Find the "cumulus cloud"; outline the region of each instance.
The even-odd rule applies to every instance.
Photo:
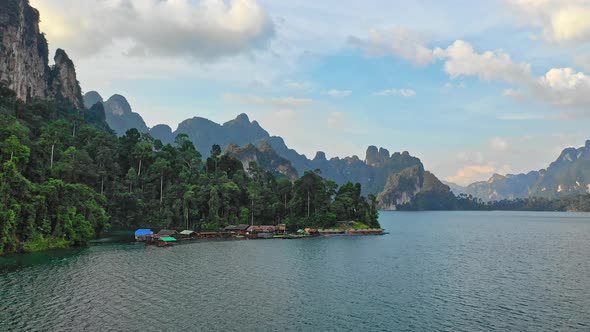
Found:
[[[508,54],[501,50],[493,51],[488,51],[481,53],[477,53],[471,44],[462,40],[457,40],[445,49],[436,48],[433,52],[437,57],[445,59],[444,68],[445,72],[453,78],[464,76],[478,76],[480,79],[488,81],[495,80],[500,80],[512,83],[527,83],[533,78],[530,65],[525,63],[518,64],[514,62]]]
[[[221,57],[245,53],[253,49],[264,47],[274,35],[274,25],[270,17],[258,0],[201,0],[197,1],[185,0],[122,0],[100,1],[58,0],[31,0],[32,5],[40,9],[42,22],[41,27],[47,34],[51,42],[81,55],[90,55],[98,53],[118,42],[124,42],[125,48],[119,51],[129,56],[186,56],[201,60],[210,60]],[[55,10],[55,8],[68,8],[69,10]]]
[[[417,94],[415,90],[411,89],[387,89],[375,93],[375,95],[380,96],[394,96],[409,97],[413,97]]]
[[[333,97],[346,97],[351,95],[353,91],[349,90],[345,90],[331,89],[326,91],[325,90],[324,94]]]
[[[403,59],[410,61],[419,66],[424,66],[437,60],[434,51],[425,46],[426,37],[421,33],[402,28],[396,28],[388,30],[382,30],[374,29],[370,30],[366,38],[360,38],[352,35],[348,39],[349,44],[364,49],[371,55],[377,56],[392,55],[396,55]]]
[[[550,70],[532,86],[532,90],[540,97],[557,106],[580,108],[584,108],[590,106],[590,77],[581,72],[577,72],[571,68],[554,68]]]
[[[227,93],[223,96],[225,100],[245,104],[251,106],[267,107],[272,109],[287,110],[305,107],[313,103],[312,99],[303,98],[287,97],[264,97],[253,95],[244,95]]]
[[[524,24],[537,27],[541,30],[541,37],[547,41],[558,42],[567,42],[586,41],[590,40],[590,3],[586,0],[507,0],[511,7],[515,12],[519,20]]]
[[[353,40],[357,45],[377,50],[389,50],[389,52],[381,51],[381,55],[394,55],[418,64],[427,64],[437,59],[444,62],[444,71],[453,79],[471,76],[475,76],[484,81],[499,81],[519,86],[520,89],[506,89],[502,95],[522,101],[528,99],[544,102],[563,109],[577,109],[573,112],[568,111],[566,115],[570,118],[575,118],[586,114],[586,110],[590,107],[590,77],[582,72],[578,72],[571,68],[551,68],[542,76],[538,77],[532,72],[531,65],[523,62],[519,63],[513,60],[509,54],[502,50],[487,51],[479,52],[468,42],[461,40],[456,40],[445,48],[438,47],[431,49],[425,48],[423,40],[416,38],[401,38],[403,47],[397,48],[388,46],[391,39],[396,40],[400,39],[397,32],[406,30],[394,30],[390,39],[371,32],[366,40],[357,39]],[[386,91],[377,94],[384,95],[396,95],[396,90]],[[430,54],[428,61],[424,61],[423,54]],[[425,52],[408,52],[420,48]],[[406,31],[404,35],[416,35]]]

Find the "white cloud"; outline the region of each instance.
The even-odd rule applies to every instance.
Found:
[[[368,37],[364,39],[353,36],[349,36],[349,44],[364,49],[370,54],[375,56],[394,55],[398,56],[403,59],[410,61],[419,66],[423,66],[435,61],[436,57],[433,51],[425,46],[426,37],[422,34],[417,32],[402,28],[393,28],[395,29],[385,30],[371,29],[368,34]]]
[[[509,55],[501,50],[493,51],[489,51],[482,53],[477,53],[471,44],[461,40],[457,40],[444,50],[439,48],[435,49],[434,53],[437,57],[445,59],[444,68],[446,73],[455,78],[462,76],[477,76],[482,80],[500,80],[512,83],[526,83],[532,79],[532,75],[530,65],[524,63],[520,64],[514,63]]]
[[[345,90],[331,89],[326,91],[325,90],[324,94],[329,96],[337,98],[340,97],[346,97],[351,95],[353,91],[349,90]]]
[[[206,61],[248,52],[253,49],[264,47],[274,35],[274,24],[258,0],[203,0],[195,2],[190,0],[134,0],[110,1],[47,0],[32,0],[32,5],[41,11],[41,30],[46,32],[51,42],[81,55],[94,55],[111,46],[117,41],[125,41],[125,48],[119,52],[131,56],[185,56]]]
[[[387,89],[375,93],[375,95],[380,96],[394,96],[409,97],[413,97],[416,95],[416,91],[412,89]]]
[[[542,38],[548,41],[557,42],[567,42],[586,41],[590,40],[590,1],[582,0],[509,0],[508,1],[520,21],[524,24],[540,28],[542,33]]]
[[[581,72],[577,72],[571,68],[552,68],[531,87],[534,94],[556,106],[568,108],[588,108],[590,105],[590,77]]]
[[[516,63],[509,54],[502,50],[477,52],[471,44],[462,40],[457,40],[444,49],[442,48],[427,49],[424,54],[433,54],[433,59],[441,59],[444,63],[444,71],[453,79],[469,76],[475,76],[484,81],[499,81],[520,86],[520,90],[508,89],[503,92],[504,96],[521,100],[529,99],[545,102],[557,107],[567,109],[579,109],[574,112],[569,112],[562,118],[575,118],[581,115],[586,116],[586,111],[590,106],[590,77],[582,72],[577,72],[571,68],[551,68],[544,76],[536,77],[531,70],[531,65],[527,63]],[[379,34],[377,38],[371,31],[369,41],[363,41],[357,38],[353,41],[358,45],[376,49],[387,49],[388,39]],[[388,53],[381,51],[381,55],[395,55],[416,63],[425,63],[417,52],[398,52],[395,48]],[[423,41],[416,38],[406,38],[404,46],[405,51],[423,45]],[[397,94],[395,90],[378,92],[379,95],[392,95]],[[399,38],[394,29],[392,39]],[[411,33],[404,33],[411,36]]]
[[[264,97],[253,95],[243,95],[227,93],[228,94],[224,94],[224,100],[235,102],[237,102],[251,106],[258,106],[282,110],[287,110],[305,107],[313,103],[312,99],[305,98],[287,97]]]

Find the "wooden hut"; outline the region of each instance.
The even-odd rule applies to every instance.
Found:
[[[162,236],[157,239],[157,246],[160,247],[164,247],[173,245],[177,240],[176,239],[176,238],[168,236]]]
[[[245,235],[249,227],[249,225],[245,224],[241,224],[239,225],[230,225],[224,228],[223,231],[226,232],[227,232],[233,235]]]
[[[195,231],[189,230],[184,230],[179,233],[181,239],[195,239],[197,238],[197,234]]]
[[[135,240],[139,242],[143,242],[148,241],[149,238],[154,234],[152,230],[150,229],[139,229],[135,231]]]
[[[201,232],[199,233],[198,234],[198,238],[201,239],[207,239],[218,238],[220,237],[220,233],[218,232]]]
[[[161,229],[157,234],[154,235],[159,238],[164,237],[174,237],[174,238],[178,237],[178,232],[174,230]]]

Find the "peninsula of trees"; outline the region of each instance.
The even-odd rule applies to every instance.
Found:
[[[379,228],[376,196],[362,197],[360,184],[347,183],[339,187],[335,182],[322,178],[319,171],[309,171],[295,180],[275,175],[252,162],[245,169],[242,162],[222,152],[219,145],[213,145],[206,160],[185,135],[178,135],[173,144],[165,144],[132,128],[123,137],[117,137],[106,123],[103,105],[97,104],[90,109],[76,109],[71,103],[30,98],[26,103],[18,100],[14,91],[2,86],[0,92],[0,253],[37,250],[83,244],[109,227],[174,227],[201,230],[216,230],[226,225],[239,223],[272,224],[284,223],[293,229],[305,227],[328,228],[341,220],[355,220]]]

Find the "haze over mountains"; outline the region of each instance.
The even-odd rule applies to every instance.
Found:
[[[462,193],[480,198],[486,201],[532,197],[556,198],[571,195],[577,195],[590,193],[590,140],[582,147],[565,149],[555,161],[550,164],[548,168],[523,174],[512,174],[504,175],[494,174],[488,181],[476,182],[466,187],[449,184],[456,194]]]

